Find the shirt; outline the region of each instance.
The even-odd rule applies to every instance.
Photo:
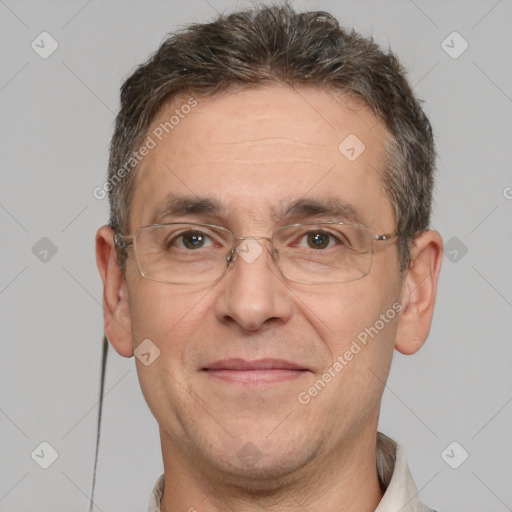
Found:
[[[385,492],[375,512],[437,512],[419,501],[418,492],[409,470],[403,450],[390,438],[378,432],[377,439],[377,468],[380,485]],[[157,481],[152,493],[148,507],[147,512],[161,512],[161,500],[164,489],[164,475],[162,474]]]

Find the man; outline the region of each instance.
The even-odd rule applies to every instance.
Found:
[[[395,57],[359,35],[345,32],[331,16],[322,12],[298,13],[289,7],[265,7],[221,17],[211,24],[195,25],[168,38],[146,64],[138,68],[122,87],[121,105],[112,142],[107,187],[111,203],[111,222],[97,233],[97,260],[104,286],[105,333],[116,350],[126,358],[134,355],[144,396],[159,425],[164,469],[152,495],[148,511],[344,511],[413,512],[431,510],[421,504],[402,452],[392,440],[377,432],[380,404],[394,349],[409,355],[419,350],[429,334],[442,255],[441,235],[429,228],[435,154],[430,125],[412,92]]]

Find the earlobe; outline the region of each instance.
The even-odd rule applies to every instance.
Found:
[[[103,283],[103,303],[105,334],[117,352],[124,357],[132,357],[134,349],[131,332],[131,322],[128,292],[126,281],[118,266],[116,249],[113,239],[113,231],[109,226],[104,226],[96,233],[96,256],[97,264]]]
[[[402,295],[402,310],[398,324],[395,346],[396,350],[407,355],[417,352],[426,340],[430,330],[433,314],[438,281],[442,259],[442,239],[438,232],[430,230],[423,233],[417,237],[411,250],[411,261],[404,280]]]

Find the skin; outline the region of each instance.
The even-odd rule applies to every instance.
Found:
[[[131,358],[135,347],[148,338],[160,349],[160,356],[149,366],[136,362],[141,387],[149,407],[159,423],[165,474],[164,512],[194,509],[201,511],[303,510],[314,511],[374,511],[382,496],[375,467],[376,435],[381,398],[395,348],[406,355],[418,351],[430,329],[443,246],[438,232],[426,231],[413,242],[411,264],[404,277],[399,272],[396,242],[375,242],[372,269],[366,277],[351,282],[309,285],[284,281],[267,250],[249,264],[239,257],[220,281],[206,285],[173,285],[142,278],[130,248],[125,277],[118,269],[111,228],[103,227],[97,233],[97,262],[104,286],[105,331],[118,353]],[[219,212],[183,215],[174,220],[217,224],[231,229],[238,236],[270,236],[277,227],[299,221],[344,221],[333,215],[315,215],[304,218],[281,218],[273,213],[285,204],[304,197],[320,200],[334,197],[351,205],[374,234],[391,233],[396,227],[392,206],[384,192],[380,172],[384,165],[384,146],[389,133],[367,108],[345,97],[336,97],[320,88],[292,89],[286,86],[276,85],[206,97],[144,158],[136,178],[127,234],[153,222],[153,211],[170,195],[214,198],[222,207]],[[287,359],[305,369],[294,379],[277,382],[227,382],[202,369],[215,361],[233,357],[251,361],[263,358]],[[306,406],[297,400],[349,347],[360,332],[371,326],[398,300],[404,308]],[[337,148],[349,134],[355,134],[367,147],[352,163]],[[160,112],[147,133],[166,120],[183,101],[175,99]],[[253,465],[236,455],[241,450],[254,449],[258,459]]]

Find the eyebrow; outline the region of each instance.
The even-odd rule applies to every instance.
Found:
[[[352,205],[343,201],[336,197],[328,197],[319,199],[307,198],[300,198],[271,211],[271,217],[278,222],[282,220],[291,219],[298,221],[313,217],[326,216],[338,221],[347,221],[352,223],[363,224],[360,214]],[[170,197],[156,208],[151,217],[151,224],[163,223],[167,219],[190,215],[194,216],[207,215],[220,219],[228,216],[227,208],[223,207],[218,201],[210,197],[184,196]]]
[[[151,217],[151,224],[161,223],[168,218],[190,215],[194,215],[209,214],[219,216],[221,211],[225,208],[221,208],[218,202],[211,198],[204,198],[192,196],[181,196],[179,197],[171,197],[157,208],[153,213]]]
[[[302,198],[294,201],[280,210],[277,215],[278,218],[296,218],[301,219],[314,216],[328,216],[340,221],[348,221],[354,223],[363,224],[362,219],[358,211],[350,204],[343,201],[336,197],[321,198],[323,199]]]

